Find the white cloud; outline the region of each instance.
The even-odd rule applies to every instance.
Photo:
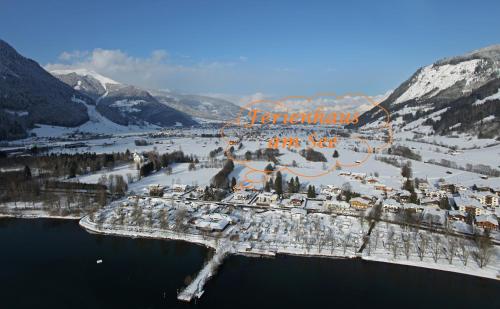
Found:
[[[239,106],[244,106],[252,102],[263,100],[272,100],[277,99],[271,95],[262,93],[261,92],[257,92],[257,93],[246,95],[242,95],[223,93],[202,93],[202,95],[210,96],[211,97],[223,99],[233,103]]]
[[[74,50],[76,51],[71,51],[69,52],[65,51],[60,54],[58,58],[61,61],[65,61],[65,62],[74,60],[75,59],[79,59],[84,57],[88,55],[89,53],[88,51],[84,51]]]
[[[134,57],[120,50],[110,50],[97,48],[90,52],[86,51],[80,51],[64,52],[60,54],[59,59],[62,63],[50,63],[45,66],[46,70],[67,69],[75,69],[82,68],[94,71],[123,83],[131,84],[149,88],[165,88],[180,89],[188,91],[200,91],[200,89],[209,89],[223,84],[231,79],[233,73],[231,69],[235,64],[234,62],[219,62],[221,61],[195,63],[191,65],[182,65],[173,63],[166,50],[154,50],[148,57]]]

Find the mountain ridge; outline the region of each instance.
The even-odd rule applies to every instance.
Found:
[[[402,131],[412,131],[418,134],[441,134],[464,133],[486,137],[498,138],[500,126],[500,99],[494,95],[500,90],[500,45],[494,45],[483,48],[462,55],[444,58],[426,66],[420,68],[398,87],[379,105],[390,111],[391,115],[393,128]],[[359,126],[366,128],[377,127],[384,120],[379,108],[374,108],[360,115]],[[483,99],[481,104],[474,104]],[[489,120],[485,124],[484,119]]]

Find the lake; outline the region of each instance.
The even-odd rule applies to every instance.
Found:
[[[344,260],[279,256],[273,259],[232,256],[226,259],[216,276],[205,285],[205,294],[195,303],[187,304],[176,301],[177,289],[183,288],[186,277],[197,273],[210,252],[207,248],[178,241],[146,240],[89,234],[80,227],[77,222],[45,219],[0,219],[0,308],[225,308],[316,308],[320,307],[353,308],[381,307],[428,308],[464,308],[479,307],[500,308],[500,282],[450,273],[389,264],[351,260]],[[95,263],[102,258],[103,264]]]

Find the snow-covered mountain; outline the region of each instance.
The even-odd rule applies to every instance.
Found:
[[[452,131],[468,133],[485,137],[499,137],[500,130],[500,45],[494,45],[460,56],[443,59],[432,64],[421,68],[395,90],[381,105],[390,112],[392,125],[396,130],[409,131],[426,134],[447,134]],[[359,124],[367,128],[379,126],[384,120],[385,115],[380,109],[375,107],[361,116]]]
[[[66,69],[64,70],[54,70],[50,72],[62,81],[83,93],[93,98],[98,101],[98,110],[106,114],[107,117],[118,123],[125,123],[125,119],[120,119],[119,115],[114,115],[110,112],[110,108],[117,107],[123,112],[137,111],[138,104],[148,102],[159,102],[167,107],[193,117],[211,120],[217,120],[222,121],[236,118],[240,111],[240,107],[226,100],[201,95],[181,94],[164,90],[147,90],[134,86],[122,84],[98,73],[84,69]],[[109,103],[111,99],[115,99],[116,102]],[[108,104],[102,107],[101,103]],[[184,119],[183,124],[188,124]]]
[[[90,104],[94,104],[92,99],[63,83],[43,69],[38,63],[21,55],[5,41],[0,40],[0,140],[25,137],[28,131],[35,123],[71,127],[75,127],[81,125],[89,120],[86,106],[74,99]]]
[[[183,112],[193,117],[211,120],[221,121],[235,119],[239,114],[242,108],[228,101],[223,99],[200,95],[180,94],[168,91],[158,91],[152,90],[151,93],[158,101],[170,107]]]
[[[119,125],[125,126],[134,125],[145,126],[149,125],[166,126],[179,125],[188,126],[198,124],[189,115],[161,103],[147,91],[134,86],[122,84],[109,78],[103,76],[95,72],[84,69],[68,69],[66,70],[55,70],[50,72],[56,77],[73,88],[95,99],[96,103],[96,110],[108,119]]]
[[[73,87],[74,89],[86,94],[91,97],[97,99],[106,93],[109,85],[118,85],[121,84],[109,78],[103,76],[95,72],[84,69],[80,69],[68,70],[63,69],[61,70],[53,70],[49,72],[65,83]]]

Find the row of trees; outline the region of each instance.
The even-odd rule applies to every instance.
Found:
[[[151,174],[152,172],[160,170],[162,168],[167,168],[173,163],[199,163],[198,157],[191,155],[186,155],[180,150],[169,153],[165,153],[160,155],[157,151],[151,151],[145,154],[147,158],[147,162],[143,164],[139,167],[139,173],[140,177],[145,177]]]
[[[16,166],[29,166],[31,170],[34,168],[38,171],[42,171],[47,177],[62,177],[73,178],[79,175],[100,171],[104,168],[109,169],[113,168],[116,164],[131,162],[132,157],[128,149],[126,152],[122,152],[107,154],[86,153],[66,154],[61,153],[28,157],[15,157],[2,159],[0,166],[5,166],[9,167]]]
[[[234,164],[232,160],[228,159],[225,163],[222,169],[213,177],[211,181],[211,185],[216,188],[226,189],[229,188],[229,182],[228,177],[230,173],[234,170]]]
[[[398,259],[402,254],[407,260],[414,256],[422,261],[427,257],[436,263],[443,258],[450,264],[458,257],[464,266],[468,266],[469,258],[472,257],[480,268],[487,266],[490,262],[493,254],[493,245],[489,237],[476,237],[473,241],[463,238],[459,238],[449,235],[442,235],[419,231],[415,229],[412,232],[402,231],[397,235],[392,226],[388,231],[382,244],[384,249],[390,252],[393,259]],[[367,255],[371,255],[373,251],[377,250],[380,238],[380,232],[376,230],[366,237],[366,244],[365,251]]]

